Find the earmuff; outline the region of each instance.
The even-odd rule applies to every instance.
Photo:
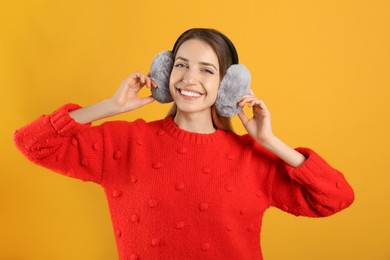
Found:
[[[217,113],[221,116],[228,117],[238,114],[242,109],[237,103],[244,95],[249,94],[251,77],[250,73],[246,67],[239,63],[237,52],[233,44],[226,36],[221,33],[219,33],[229,47],[231,52],[233,65],[229,67],[220,84],[215,105]],[[173,67],[174,61],[173,53],[176,49],[181,37],[187,33],[185,31],[174,44],[173,51],[164,51],[160,53],[153,59],[150,70],[150,78],[157,84],[158,88],[152,88],[152,95],[159,103],[168,103],[174,101],[170,93],[169,88],[170,75]]]

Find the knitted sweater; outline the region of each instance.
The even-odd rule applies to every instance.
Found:
[[[328,216],[349,206],[354,201],[354,193],[342,174],[333,168],[312,150],[305,148],[296,149],[308,158],[298,169],[291,167],[261,147],[248,135],[239,136],[234,133],[218,130],[210,135],[187,132],[177,127],[172,118],[147,123],[140,119],[133,122],[114,121],[95,126],[78,124],[69,116],[68,112],[80,107],[69,103],[48,116],[44,116],[15,132],[15,142],[20,151],[33,162],[68,176],[99,184],[105,191],[110,210],[120,260],[137,259],[261,259],[260,235],[263,212],[271,205],[295,215],[314,217]]]

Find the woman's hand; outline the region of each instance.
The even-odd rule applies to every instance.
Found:
[[[238,115],[249,135],[250,135],[259,143],[264,147],[276,155],[288,164],[294,167],[298,167],[303,164],[306,159],[303,155],[290,147],[283,142],[275,136],[272,131],[270,113],[265,104],[262,100],[259,100],[254,94],[252,90],[249,95],[246,95],[239,100],[238,104],[243,108],[246,103],[248,106],[253,108],[253,116],[250,120],[242,110]]]
[[[138,92],[145,86],[149,88],[157,87],[156,83],[153,82],[148,75],[145,75],[139,72],[133,72],[130,76],[123,80],[120,86],[114,95],[110,100],[118,109],[118,113],[122,113],[137,109],[138,108],[150,103],[154,101],[154,98],[152,96],[144,97],[139,97]]]
[[[254,94],[252,90],[249,94],[244,96],[238,101],[239,106],[244,107],[247,103],[248,106],[253,108],[253,116],[250,120],[242,110],[238,115],[240,119],[248,133],[250,135],[261,144],[265,146],[267,142],[271,141],[274,136],[272,130],[271,121],[271,117],[270,113],[265,104],[262,100],[259,100]]]
[[[72,111],[69,114],[74,120],[82,124],[89,123],[101,119],[113,116],[136,109],[142,106],[150,103],[154,101],[154,97],[139,97],[138,92],[145,86],[149,88],[158,86],[147,76],[139,72],[135,72],[123,81],[113,97],[104,100],[98,103]]]

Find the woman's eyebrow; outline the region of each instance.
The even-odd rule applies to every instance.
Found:
[[[176,57],[176,60],[180,59],[184,61],[188,62],[189,60],[180,56]]]
[[[218,71],[217,67],[213,64],[208,62],[199,62],[199,64],[207,66],[211,66],[212,67],[217,71]],[[186,62],[190,61],[189,60],[183,57],[179,56],[177,57],[176,58],[177,61],[179,59],[184,61]]]

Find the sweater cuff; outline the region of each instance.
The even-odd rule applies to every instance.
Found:
[[[295,180],[301,184],[311,184],[321,175],[329,171],[329,168],[332,168],[326,161],[315,152],[308,148],[296,148],[295,150],[303,154],[306,158],[305,162],[297,168],[291,166],[285,163],[285,167],[287,171],[291,178]]]
[[[79,131],[86,128],[90,127],[91,123],[85,124],[81,124],[77,122],[71,117],[70,118],[69,112],[80,108],[82,107],[76,104],[67,104],[54,111],[50,116],[50,122],[53,127],[57,133],[58,134],[64,136],[70,136]]]

